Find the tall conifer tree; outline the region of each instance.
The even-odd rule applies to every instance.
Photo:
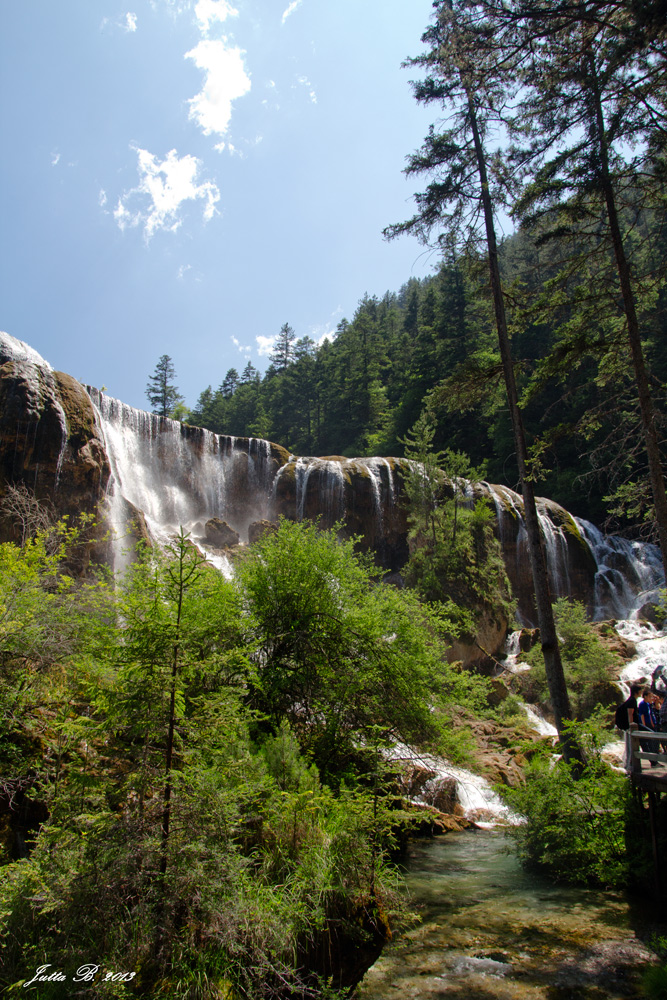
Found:
[[[170,416],[177,404],[184,400],[173,380],[175,376],[175,369],[171,358],[165,354],[160,357],[153,374],[149,379],[146,388],[146,394],[154,413],[164,417]]]
[[[412,231],[427,243],[433,230],[439,230],[438,243],[443,247],[454,242],[476,248],[483,239],[488,255],[490,284],[507,398],[511,416],[522,492],[541,642],[554,717],[568,759],[581,759],[579,748],[566,733],[563,725],[572,717],[552,609],[545,554],[535,499],[535,494],[514,371],[498,257],[493,195],[500,172],[491,173],[486,143],[507,100],[513,60],[509,59],[500,72],[479,58],[478,36],[489,28],[465,3],[455,5],[449,0],[435,0],[436,20],[422,38],[430,47],[428,52],[410,63],[428,68],[428,77],[414,85],[416,99],[424,103],[437,102],[448,112],[447,128],[432,126],[422,148],[410,157],[406,174],[436,174],[424,193],[415,196],[419,212],[409,221],[385,229],[388,238]]]

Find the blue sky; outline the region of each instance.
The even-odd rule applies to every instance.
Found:
[[[161,353],[173,357],[179,388],[191,406],[208,383],[218,386],[230,366],[242,370],[248,359],[263,371],[271,339],[285,322],[317,340],[354,312],[360,297],[398,289],[409,277],[429,274],[435,263],[411,237],[386,244],[382,227],[410,216],[416,182],[402,175],[406,155],[420,144],[434,113],[415,104],[402,60],[421,51],[420,37],[432,14],[429,0],[72,0],[25,0],[1,5],[0,105],[2,242],[0,328],[35,347],[53,366],[145,409],[145,384]]]

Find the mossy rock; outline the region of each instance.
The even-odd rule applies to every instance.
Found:
[[[69,435],[69,439],[75,438],[79,441],[84,442],[97,434],[95,411],[89,396],[80,383],[67,374],[55,371],[53,374],[57,383],[59,396],[66,417]]]

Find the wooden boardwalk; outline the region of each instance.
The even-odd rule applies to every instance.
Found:
[[[660,796],[667,791],[667,754],[663,749],[663,744],[667,747],[667,733],[653,733],[633,729],[626,733],[626,754],[625,769],[632,783],[634,792],[639,804],[643,807],[645,795],[648,802],[648,810],[655,879],[656,898],[661,906],[665,905],[665,892],[666,886],[665,871],[666,863],[660,852],[661,814],[664,818],[664,810],[659,810]],[[642,750],[641,743],[651,749]]]
[[[667,792],[667,752],[663,752],[663,744],[667,747],[667,733],[653,733],[634,729],[626,733],[626,760],[625,769],[635,787],[648,791],[661,792]],[[650,746],[650,750],[643,751],[641,747],[642,741]]]

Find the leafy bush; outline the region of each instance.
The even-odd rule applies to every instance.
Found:
[[[558,634],[561,644],[561,657],[572,708],[576,718],[580,720],[586,719],[600,703],[609,705],[614,696],[613,677],[618,676],[619,658],[606,648],[588,621],[584,605],[566,598],[562,598],[554,603],[554,615]],[[549,697],[543,656],[540,648],[537,644],[526,656],[526,660],[531,666],[531,671],[520,676],[521,691],[528,701],[549,706]]]
[[[625,848],[626,813],[631,803],[630,787],[624,775],[614,771],[602,761],[601,752],[607,737],[604,728],[604,712],[600,710],[587,722],[570,724],[575,736],[586,755],[587,762],[582,774],[577,773],[576,764],[568,764],[563,758],[555,760],[546,748],[530,760],[525,770],[526,784],[520,788],[504,790],[514,810],[525,817],[525,824],[511,829],[523,860],[543,866],[554,879],[570,882],[593,882],[607,887],[628,885],[630,863]]]
[[[266,535],[253,549],[239,571],[238,578],[249,620],[248,640],[254,648],[255,669],[248,682],[250,702],[265,728],[276,729],[286,719],[307,755],[316,763],[322,778],[336,786],[347,771],[370,728],[379,726],[399,741],[437,742],[440,726],[431,706],[463,700],[478,705],[480,684],[450,668],[445,659],[446,648],[439,635],[455,626],[446,608],[431,609],[421,604],[414,593],[372,583],[374,570],[355,554],[352,542],[339,542],[334,531],[321,531],[313,524],[299,524],[283,520],[275,534]]]

